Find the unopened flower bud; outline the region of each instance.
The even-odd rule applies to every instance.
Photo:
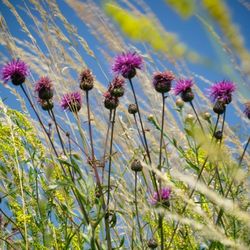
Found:
[[[203,119],[209,121],[211,117],[211,114],[208,112],[206,112],[202,114]]]
[[[185,102],[191,102],[194,98],[194,93],[193,93],[191,88],[187,89],[187,90],[182,92],[181,95],[182,100]]]
[[[153,238],[152,238],[148,241],[147,245],[150,249],[154,249],[158,247],[158,245],[157,241]]]
[[[136,172],[138,172],[142,171],[142,167],[143,169],[141,162],[139,160],[135,159],[132,163],[131,165],[131,169]]]
[[[195,118],[192,114],[188,114],[185,119],[185,122],[193,122]]]
[[[85,91],[88,91],[92,89],[94,85],[94,78],[91,71],[88,69],[86,69],[82,71],[80,75],[80,88]]]
[[[222,101],[221,100],[217,100],[213,108],[213,110],[215,113],[220,115],[224,113],[225,111],[225,103]]]
[[[222,131],[218,130],[220,131],[216,131],[214,134],[214,136],[217,140],[221,140],[223,136],[223,135]]]
[[[135,104],[129,104],[128,109],[128,113],[132,114],[136,114],[138,111],[137,105]]]
[[[180,98],[179,97],[176,101],[176,103],[175,103],[178,108],[182,108],[184,105],[184,101]]]

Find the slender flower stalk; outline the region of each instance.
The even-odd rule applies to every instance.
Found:
[[[200,126],[203,133],[204,133],[204,129],[202,124],[200,120],[197,112],[194,106],[192,101],[190,101],[190,104],[194,112],[198,122]]]
[[[30,103],[30,105],[35,113],[36,116],[39,122],[48,138],[54,152],[57,157],[59,156],[52,141],[50,136],[43,123],[38,113],[35,108],[33,103],[32,102],[25,89],[24,90],[24,86],[21,84],[20,86],[29,103]]]
[[[53,111],[53,109],[47,111],[49,112],[47,113],[51,113],[52,118],[55,124],[56,129],[59,139],[64,155],[65,155],[67,154],[65,149],[64,144],[62,139],[61,134],[59,130],[59,128],[55,115]]]
[[[107,195],[106,212],[105,220],[106,228],[106,237],[108,249],[110,250],[112,249],[110,232],[109,223],[109,209],[110,195],[111,177],[111,168],[112,162],[113,142],[114,128],[116,112],[116,108],[112,111],[111,126],[111,134],[109,152],[109,157],[108,174],[108,191]]]
[[[135,123],[138,133],[141,143],[146,153],[146,147],[142,136],[140,132],[139,125],[138,127],[138,122],[135,114],[133,115]]]
[[[102,172],[102,184],[104,180],[104,173],[106,158],[106,154],[108,142],[110,128],[112,123],[111,118],[112,120],[112,110],[110,110],[109,115],[109,119],[108,126],[106,134],[104,148],[103,159],[102,159],[104,166]]]
[[[140,240],[142,245],[142,249],[144,249],[143,239],[142,234],[142,230],[140,222],[138,207],[137,192],[137,187],[138,171],[135,171],[135,192],[134,190],[135,196],[135,205],[136,213],[137,221],[139,232]]]
[[[109,157],[108,174],[108,186],[107,203],[107,211],[109,210],[110,194],[110,190],[111,174],[112,159],[113,149],[113,144],[114,128],[116,112],[116,107],[113,111],[111,122],[111,135],[110,142],[109,153]]]
[[[162,95],[162,116],[161,131],[160,140],[159,157],[159,163],[158,168],[161,172],[162,166],[162,156],[163,138],[164,125],[165,105],[165,97],[163,92]],[[164,240],[163,223],[163,215],[159,214],[159,224],[161,240],[161,250],[164,250]],[[161,180],[159,182],[160,190],[162,189],[162,185]]]

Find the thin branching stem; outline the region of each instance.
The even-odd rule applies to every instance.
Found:
[[[112,121],[111,123],[112,115],[112,110],[110,110],[109,115],[109,119],[108,126],[106,134],[104,148],[103,157],[102,162],[103,160],[103,166],[104,164],[102,171],[102,184],[104,180],[105,161],[106,163],[106,155],[108,144],[109,133],[111,125]]]
[[[140,239],[142,245],[142,249],[144,249],[143,239],[142,235],[142,231],[140,221],[138,207],[137,191],[137,188],[138,184],[137,186],[138,178],[138,173],[136,170],[135,175],[135,191],[134,189],[135,197],[135,203],[136,215],[138,227]]]
[[[198,122],[201,128],[203,133],[204,133],[204,129],[202,124],[200,120],[197,112],[194,106],[192,101],[190,101],[190,104],[194,112]]]
[[[108,174],[108,186],[107,203],[107,210],[109,210],[110,194],[110,190],[111,174],[112,157],[113,149],[113,142],[114,128],[116,112],[116,108],[115,110],[114,108],[113,115],[111,123],[111,136],[110,140],[109,157]]]
[[[62,149],[64,154],[66,155],[66,152],[62,138],[60,133],[57,121],[53,111],[53,109],[49,110],[51,111],[47,111],[51,113],[53,120],[55,124],[56,129],[59,139]]]
[[[131,78],[129,78],[129,82],[133,93],[134,99],[138,112],[139,119],[142,132],[145,145],[146,149],[146,152],[149,160],[150,166],[152,163],[149,149],[145,132],[141,116],[140,110],[137,99],[136,95]],[[153,184],[159,196],[159,192],[156,177],[154,172],[151,173]]]
[[[50,136],[45,127],[41,119],[32,102],[25,89],[24,90],[24,86],[21,84],[20,86],[23,92],[31,106],[39,122],[48,138],[55,154],[58,158],[58,154],[52,141]]]

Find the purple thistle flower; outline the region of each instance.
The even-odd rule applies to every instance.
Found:
[[[167,187],[160,189],[159,192],[160,197],[159,197],[157,192],[154,192],[153,197],[148,201],[152,204],[150,205],[158,205],[156,204],[160,203],[166,206],[169,206],[169,201],[171,193],[171,188]]]
[[[121,75],[125,78],[133,78],[136,74],[136,69],[141,69],[142,67],[143,61],[141,56],[135,52],[134,53],[128,52],[127,53],[123,53],[115,58],[114,63],[112,67],[113,72],[119,74],[123,74]]]
[[[14,85],[19,85],[23,83],[24,83],[25,79],[28,74],[28,68],[27,64],[19,59],[15,60],[14,58],[13,60],[4,65],[1,70],[1,77],[3,81],[4,79],[4,83],[7,83],[10,79]]]
[[[164,93],[170,91],[172,83],[172,80],[176,79],[175,78],[174,74],[170,71],[167,71],[163,72],[158,72],[154,73],[153,78],[153,84],[157,92]]]
[[[35,86],[35,92],[37,92],[40,99],[47,100],[51,99],[53,96],[53,88],[52,81],[46,76],[42,76],[37,82]]]
[[[44,76],[40,78],[37,82],[35,86],[35,91],[38,92],[42,89],[44,89],[51,90],[53,86],[52,83],[52,81],[48,78],[50,77]]]
[[[177,79],[176,85],[174,89],[174,94],[177,95],[181,94],[189,90],[190,90],[193,85],[193,80],[191,79],[179,79],[178,81]]]
[[[250,119],[250,101],[249,101],[245,103],[245,107],[244,112],[248,119]]]
[[[230,81],[224,80],[223,80],[211,86],[210,91],[209,89],[210,95],[210,96],[213,100],[214,101],[218,101],[218,100],[222,101],[226,104],[228,104],[231,102],[232,98],[232,94],[236,89],[236,87],[234,83]]]
[[[70,110],[72,112],[77,112],[81,109],[82,105],[82,98],[80,93],[78,92],[71,92],[73,93],[68,93],[64,95],[63,96],[61,100],[61,107],[65,110]]]

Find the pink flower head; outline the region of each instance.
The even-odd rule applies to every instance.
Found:
[[[81,109],[82,103],[82,98],[80,93],[78,92],[71,92],[73,93],[68,93],[64,95],[63,96],[61,100],[61,107],[65,110],[70,110],[72,112],[77,112]]]
[[[109,86],[108,90],[112,96],[117,97],[122,97],[124,95],[125,89],[124,91],[124,86],[125,82],[124,79],[117,76],[112,80],[112,81],[110,85]]]
[[[163,72],[155,72],[153,76],[153,83],[155,90],[161,93],[169,92],[171,90],[172,84],[172,80],[176,79],[175,78],[174,74],[170,71],[167,71]]]
[[[250,119],[250,101],[249,101],[245,103],[245,107],[244,112],[248,119]]]
[[[212,86],[209,91],[210,93],[210,97],[215,101],[219,100],[224,102],[227,104],[229,104],[230,103],[232,98],[232,94],[236,89],[236,87],[234,83],[230,81],[224,80],[212,85]]]
[[[193,80],[191,79],[179,79],[178,81],[177,79],[176,85],[174,89],[174,94],[177,95],[181,94],[182,93],[188,91],[186,90],[190,90],[193,85]]]
[[[4,65],[1,70],[1,79],[4,80],[4,83],[8,82],[11,79],[14,85],[18,85],[22,84],[25,80],[25,78],[28,74],[28,68],[27,64],[19,59],[15,60],[14,58],[13,60]]]
[[[136,69],[141,69],[142,67],[143,61],[141,56],[135,52],[134,53],[128,52],[127,53],[123,53],[115,58],[114,63],[112,67],[113,72],[117,74],[122,74],[122,76],[126,78],[130,78],[134,77],[136,73]]]
[[[42,89],[45,90],[52,90],[53,87],[52,82],[49,78],[50,77],[44,76],[40,78],[37,82],[35,86],[35,91],[38,92],[42,90]]]
[[[153,205],[157,205],[159,203],[166,204],[164,205],[169,205],[169,201],[171,193],[171,188],[167,187],[160,189],[159,192],[160,197],[159,197],[157,192],[154,192],[153,197],[148,201]]]
[[[125,82],[124,79],[120,78],[121,77],[116,76],[112,81],[110,86],[113,88],[117,88],[124,87]]]
[[[174,74],[170,71],[166,71],[164,72],[155,72],[153,76],[153,85],[155,86],[158,85],[156,84],[160,82],[171,81],[175,79],[175,78]]]

